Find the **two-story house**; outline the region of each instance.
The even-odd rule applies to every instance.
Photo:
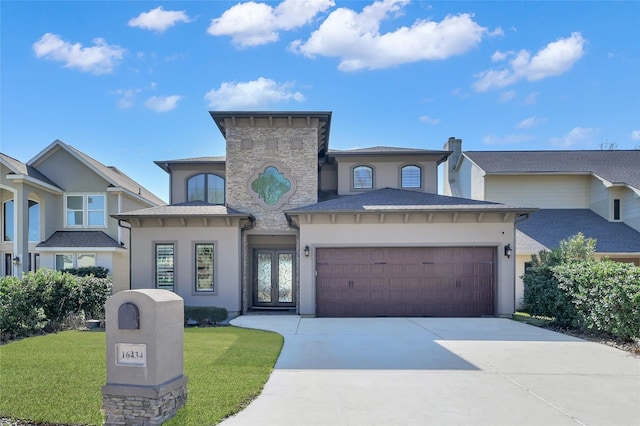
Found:
[[[56,140],[27,163],[0,153],[0,174],[1,232],[0,250],[2,258],[0,276],[14,275],[18,276],[41,267],[58,270],[81,267],[100,266],[107,268],[113,277],[114,291],[129,289],[129,230],[119,225],[112,215],[126,211],[164,204],[164,202],[116,168],[106,166],[71,146]]]
[[[443,171],[444,194],[488,201],[536,207],[540,209],[525,220],[516,222],[516,263],[517,305],[521,303],[524,291],[521,277],[532,254],[558,247],[560,242],[580,232],[587,237],[596,239],[597,256],[640,265],[640,150],[569,150],[547,151],[463,151],[461,139],[450,138],[443,147],[452,152]]]
[[[170,177],[170,204],[113,215],[131,226],[131,288],[168,288],[183,297],[186,305],[226,307],[232,317],[253,310],[290,310],[306,316],[474,316],[511,314],[514,310],[515,262],[511,252],[515,241],[515,221],[536,209],[490,202],[438,195],[438,165],[448,158],[450,151],[381,147],[343,151],[329,150],[331,112],[213,112],[209,113],[226,141],[226,156],[155,161]]]

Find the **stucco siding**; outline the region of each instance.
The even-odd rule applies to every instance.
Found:
[[[496,303],[496,314],[507,315],[514,312],[514,287],[515,263],[501,254],[505,244],[514,244],[514,232],[513,223],[496,222],[479,224],[475,222],[461,223],[445,223],[418,224],[406,223],[387,223],[381,224],[367,223],[353,224],[341,223],[302,224],[300,228],[300,247],[310,245],[311,255],[307,257],[302,256],[300,262],[300,299],[299,311],[301,315],[315,315],[316,298],[314,251],[321,247],[357,247],[362,246],[395,247],[418,246],[422,247],[441,246],[494,246],[497,251],[496,280],[497,284]]]
[[[485,179],[485,200],[514,205],[544,208],[589,208],[590,177],[585,175],[538,175],[534,176],[502,175],[487,175]]]
[[[185,306],[211,306],[224,307],[231,313],[237,314],[241,309],[241,265],[240,232],[238,227],[137,227],[132,230],[133,235],[131,253],[131,289],[155,288],[155,264],[154,251],[156,243],[174,243],[174,291],[183,298]],[[214,264],[214,293],[195,292],[195,264],[194,247],[195,243],[215,243]]]
[[[631,227],[640,232],[640,195],[627,188],[621,189],[619,194],[621,201],[621,220]]]
[[[438,176],[436,163],[433,161],[423,161],[417,162],[410,157],[393,159],[397,161],[384,161],[380,157],[372,156],[363,156],[356,159],[346,159],[342,158],[338,160],[338,193],[341,195],[348,195],[362,193],[362,190],[354,190],[352,179],[353,167],[360,165],[365,165],[373,168],[373,189],[392,188],[401,188],[401,168],[406,165],[418,165],[422,170],[422,188],[413,188],[411,189],[429,193],[437,193],[438,189]]]
[[[597,214],[610,221],[611,215],[611,206],[610,193],[601,180],[594,177],[590,177],[589,208]]]
[[[171,181],[170,185],[171,203],[175,204],[187,202],[187,180],[191,177],[203,173],[211,173],[219,176],[226,180],[225,164],[211,164],[175,165],[175,164],[171,166]]]

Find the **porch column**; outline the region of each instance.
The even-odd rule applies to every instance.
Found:
[[[13,263],[13,276],[21,277],[24,272],[28,272],[29,268],[29,247],[28,243],[29,233],[29,219],[28,192],[26,191],[23,183],[16,183],[17,190],[14,196],[14,230],[15,234],[14,249],[14,260],[17,256],[20,260],[20,264]]]

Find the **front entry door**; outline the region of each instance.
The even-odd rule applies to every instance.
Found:
[[[255,306],[270,307],[290,307],[295,306],[295,250],[273,250],[259,249],[254,251],[254,272],[255,276],[254,281],[254,298]]]

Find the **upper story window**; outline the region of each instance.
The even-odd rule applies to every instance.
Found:
[[[422,185],[422,170],[419,166],[413,165],[408,165],[401,168],[401,188],[420,188]]]
[[[353,189],[373,189],[373,169],[368,166],[356,166],[353,170]]]
[[[617,221],[621,220],[621,200],[619,199],[613,199],[613,221]]]
[[[225,182],[223,178],[214,174],[200,174],[191,177],[187,181],[187,201],[204,201],[213,204],[219,204],[221,205],[225,203]]]
[[[66,226],[71,227],[102,227],[106,226],[106,201],[104,195],[96,194],[75,194],[65,196],[65,210]]]
[[[28,218],[28,241],[40,241],[40,206],[38,202],[29,199],[28,204],[28,209],[29,213]],[[14,227],[15,223],[14,200],[9,200],[3,203],[3,225],[2,223],[3,237],[4,241],[15,241]]]

